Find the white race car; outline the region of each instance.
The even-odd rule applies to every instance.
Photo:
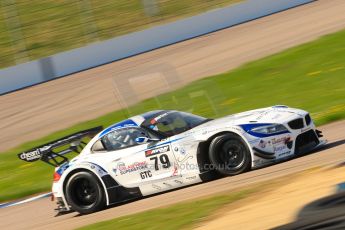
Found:
[[[73,210],[83,214],[92,213],[113,204],[209,180],[216,175],[231,176],[256,168],[309,152],[323,145],[326,141],[321,139],[321,132],[316,129],[308,112],[283,106],[273,106],[232,115],[217,119],[208,119],[195,115],[183,112],[167,110],[154,111],[133,117],[115,124],[101,131],[97,128],[83,131],[45,145],[33,149],[18,155],[20,159],[31,162],[40,159],[57,167],[55,171],[52,189],[54,198],[58,201],[58,211],[69,211]],[[81,153],[69,162],[64,155],[73,151]],[[87,144],[81,141],[84,136],[96,135]],[[71,144],[67,149],[61,149],[61,145]],[[77,149],[84,144],[81,152]]]

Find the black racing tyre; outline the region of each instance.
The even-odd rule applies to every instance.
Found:
[[[97,178],[92,174],[85,171],[74,173],[67,181],[65,189],[66,199],[68,203],[72,208],[74,210],[82,214],[89,214],[101,210],[105,207],[106,201],[104,192],[101,184]]]
[[[228,133],[229,134],[224,134],[217,137],[212,140],[209,147],[209,158],[212,165],[218,173],[226,176],[230,176],[239,174],[244,172],[250,169],[251,165],[251,158],[250,151],[246,143],[242,139],[242,138],[234,134]]]

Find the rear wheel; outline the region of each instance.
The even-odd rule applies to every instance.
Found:
[[[239,174],[246,171],[250,169],[251,163],[251,159],[250,152],[245,142],[238,136],[234,134],[224,134],[213,139],[209,147],[209,158],[211,163],[217,172],[223,175],[230,176]]]
[[[82,171],[83,172],[78,172],[72,175],[68,180],[66,186],[66,199],[69,205],[71,205],[72,209],[82,214],[87,214],[95,212],[100,210],[105,207],[105,195],[103,191],[102,187],[98,179],[92,174],[88,172]]]

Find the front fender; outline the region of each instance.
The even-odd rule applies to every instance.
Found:
[[[252,148],[251,141],[253,141],[246,133],[243,129],[237,126],[227,126],[223,127],[217,127],[211,128],[213,127],[208,127],[195,134],[194,135],[195,139],[196,139],[200,142],[206,142],[210,141],[215,137],[224,133],[232,133],[237,135],[241,137],[242,139],[247,145],[250,151],[252,162],[252,167],[253,165],[254,153]]]

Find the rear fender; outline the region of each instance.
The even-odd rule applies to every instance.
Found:
[[[81,171],[87,171],[91,173],[95,176],[97,177],[101,184],[106,197],[106,204],[108,205],[110,204],[108,191],[107,188],[106,184],[103,178],[108,177],[110,176],[105,169],[98,165],[90,162],[82,162],[75,165],[73,165],[66,169],[66,170],[62,175],[59,182],[60,185],[57,192],[58,194],[62,195],[62,198],[65,204],[67,204],[67,202],[65,196],[65,186],[70,176],[71,176],[75,173]],[[111,186],[116,186],[114,185],[109,185],[109,183],[107,183],[108,187]],[[69,209],[68,205],[65,206]]]

